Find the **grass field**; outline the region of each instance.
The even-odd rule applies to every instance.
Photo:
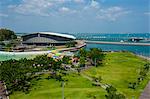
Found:
[[[105,90],[103,90],[100,86],[99,88],[92,86],[92,83],[88,80],[87,79],[80,76],[77,74],[73,73],[65,77],[68,79],[68,82],[65,83],[64,91],[65,97],[67,99],[91,99],[92,94],[93,95],[97,95],[97,97],[103,97],[104,99]],[[31,82],[35,84],[32,89],[32,91],[28,94],[23,93],[21,92],[17,92],[10,96],[10,99],[61,99],[62,95],[62,91],[61,82],[57,81],[53,79],[49,80],[45,79],[49,76],[47,75],[43,75],[41,79],[37,81],[35,81]],[[103,94],[98,94],[101,93]]]
[[[140,69],[146,62],[146,61],[140,58],[139,58],[132,54],[127,52],[118,52],[114,53],[108,53],[105,58],[104,62],[104,66],[98,67],[93,67],[86,70],[82,71],[82,74],[89,76],[96,75],[100,75],[102,78],[102,82],[105,83],[113,85],[120,92],[124,94],[130,99],[135,95],[135,99],[137,99],[149,80],[150,78],[150,77],[145,79],[137,88],[136,90],[129,89],[128,87],[128,83],[136,80],[137,77]],[[65,99],[93,99],[93,96],[96,96],[96,99],[105,99],[105,97],[106,91],[100,87],[98,87],[92,86],[92,82],[89,80],[75,73],[71,73],[68,75],[64,77],[68,79],[68,82],[65,83],[64,92]],[[51,79],[50,80],[46,79],[48,75],[47,74],[43,75],[42,75],[40,80],[33,80],[32,83],[33,85],[31,91],[27,94],[26,94],[22,92],[16,92],[11,95],[10,94],[10,99],[62,99],[62,91],[61,82]]]
[[[148,82],[150,78],[148,75],[147,78],[138,86],[136,90],[129,89],[128,87],[128,83],[131,82],[136,81],[137,77],[139,73],[140,69],[146,62],[147,61],[144,61],[140,58],[130,53],[126,52],[118,52],[116,53],[111,53],[107,54],[104,63],[105,63],[104,66],[96,68],[97,67],[90,68],[89,70],[85,70],[84,73],[85,74],[89,76],[97,75],[102,77],[102,82],[105,83],[113,85],[118,91],[126,95],[127,98],[128,96],[128,99],[131,99],[134,95],[135,99],[138,99],[139,96],[142,91],[143,90],[145,86]]]

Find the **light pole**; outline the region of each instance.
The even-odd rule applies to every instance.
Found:
[[[95,67],[97,65],[96,61],[97,61],[95,57]]]
[[[64,99],[64,81],[62,81],[62,99]]]

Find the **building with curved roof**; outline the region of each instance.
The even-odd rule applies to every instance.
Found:
[[[37,33],[33,33],[22,36],[22,41],[23,39],[22,43],[28,45],[36,45],[40,46],[53,45],[57,46],[66,44],[68,42],[72,41],[76,39],[73,35],[64,34],[52,32],[35,32]]]

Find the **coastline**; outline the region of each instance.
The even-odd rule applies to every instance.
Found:
[[[143,55],[134,54],[137,56],[146,60],[150,61],[150,57],[142,56]]]
[[[26,56],[31,56],[35,55],[33,56],[39,55],[48,54],[52,52],[52,50],[48,50],[50,51],[37,51],[23,52],[10,52],[0,51],[0,55],[8,55],[13,56],[22,55],[26,55],[24,56],[28,55]],[[54,51],[59,52],[68,51],[72,51],[79,50],[79,49],[84,47],[88,44],[84,43],[87,41],[84,41],[80,42],[78,46],[74,47],[67,48],[57,49]],[[143,59],[150,61],[150,57],[145,56],[133,53],[134,55]],[[91,42],[94,43],[96,42]],[[120,51],[115,51],[118,52]]]
[[[30,54],[28,55],[33,55],[46,54],[52,52],[50,51],[37,51],[25,52],[8,52],[0,51],[0,54],[5,54],[9,55],[7,54],[12,55],[25,55]]]

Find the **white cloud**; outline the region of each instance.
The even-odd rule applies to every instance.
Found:
[[[72,10],[72,9],[65,7],[63,7],[59,9],[60,14],[73,14],[77,12],[76,10]]]
[[[127,11],[121,7],[113,6],[115,7],[104,8],[103,5],[99,4],[101,3],[95,0],[89,0],[91,1],[85,0],[22,0],[22,2],[18,5],[9,5],[8,9],[9,8],[16,12],[20,14],[26,15],[30,15],[47,16],[64,14],[68,15],[69,14],[77,14],[77,12],[79,16],[83,16],[84,17],[85,15],[91,17],[96,17],[102,20],[109,20],[114,21],[120,17],[129,13],[129,11]],[[68,5],[68,4],[72,3],[72,6]],[[81,5],[78,3],[82,3]]]
[[[21,4],[17,5],[10,5],[9,8],[13,8],[14,11],[20,14],[29,15],[36,15],[47,16],[50,14],[47,12],[49,8],[50,9],[53,5],[53,3],[49,0],[23,0]]]
[[[59,12],[67,14],[65,13],[75,13],[76,11],[76,10],[65,7],[63,7],[65,3],[71,2],[75,2],[80,3],[85,1],[83,0],[22,0],[22,2],[18,5],[9,5],[8,8],[9,8],[16,12],[20,14],[27,15],[34,15],[45,16],[49,16],[54,14],[58,14]]]
[[[105,20],[115,21],[120,17],[129,13],[130,13],[130,11],[126,11],[126,10],[120,7],[114,6],[116,7],[112,7],[105,9],[100,9],[98,13],[97,14],[97,18]]]
[[[74,2],[79,3],[84,3],[86,1],[84,0],[74,0]]]
[[[143,14],[150,16],[150,12],[146,12]]]
[[[8,17],[8,15],[3,13],[0,13],[0,17]]]
[[[70,10],[70,9],[66,7],[63,7],[58,10],[61,12],[69,12]]]
[[[90,6],[94,8],[99,8],[100,7],[99,2],[98,2],[94,0],[92,0]]]
[[[94,12],[92,11],[96,12],[95,11],[100,9],[100,3],[94,0],[92,0],[88,2],[88,4],[83,7],[83,10],[90,12]]]

